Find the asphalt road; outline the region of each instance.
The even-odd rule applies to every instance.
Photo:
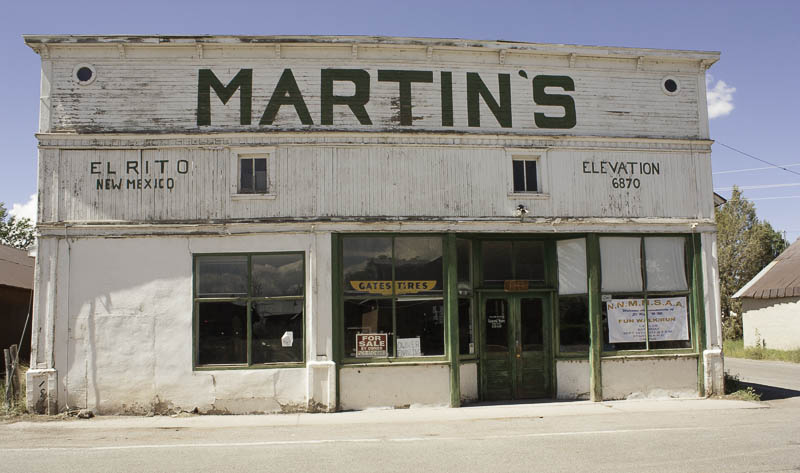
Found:
[[[228,471],[323,472],[488,472],[589,471],[593,472],[700,471],[705,472],[800,471],[800,398],[787,398],[775,404],[713,400],[673,401],[625,401],[613,403],[550,403],[508,406],[272,416],[122,418],[118,417],[42,422],[18,422],[0,425],[0,471],[25,472],[224,472]]]
[[[800,397],[800,364],[781,362],[741,359],[725,357],[725,370],[731,374],[739,376],[740,380],[751,386],[762,394],[762,400],[773,400]]]

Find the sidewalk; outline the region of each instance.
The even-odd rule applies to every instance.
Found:
[[[765,404],[743,401],[720,399],[659,399],[655,400],[632,400],[596,402],[586,401],[561,401],[491,405],[484,404],[458,408],[423,407],[406,409],[372,409],[352,412],[255,415],[198,415],[184,414],[173,416],[140,417],[126,416],[100,416],[86,420],[72,418],[48,422],[23,421],[0,425],[2,429],[102,429],[205,428],[303,426],[374,424],[410,424],[424,422],[446,422],[468,420],[604,415],[618,413],[671,412],[704,411],[734,409],[762,409],[770,407]]]

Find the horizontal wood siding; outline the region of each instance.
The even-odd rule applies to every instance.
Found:
[[[529,217],[641,217],[708,218],[712,216],[709,154],[686,151],[635,151],[557,148],[548,150],[519,149],[527,155],[538,152],[545,195],[535,199],[511,193],[511,157],[518,152],[500,146],[316,145],[275,145],[269,159],[270,198],[243,198],[236,196],[236,176],[230,176],[237,156],[231,147],[181,147],[154,149],[44,149],[40,158],[40,222],[129,222],[254,220],[277,218],[353,217],[419,217],[512,218],[517,205],[526,205]],[[612,178],[638,178],[639,188],[613,188]],[[658,168],[658,174],[640,175],[639,162]],[[637,169],[616,174],[610,171],[613,165],[619,172],[621,162]],[[165,188],[153,189],[160,182]]]
[[[50,86],[48,120],[40,131],[45,132],[149,133],[222,131],[323,130],[350,130],[373,131],[398,130],[594,136],[678,138],[705,138],[698,111],[698,91],[706,90],[698,67],[689,68],[686,62],[664,65],[652,62],[639,71],[635,60],[580,58],[572,68],[564,59],[510,54],[506,64],[498,63],[497,56],[465,52],[454,52],[419,61],[404,60],[400,51],[373,49],[369,59],[340,59],[336,47],[293,51],[294,59],[274,59],[259,56],[241,57],[218,54],[214,59],[180,58],[167,59],[140,53],[133,47],[128,58],[92,57],[77,47],[68,57],[54,57],[44,62]],[[365,106],[373,125],[361,125],[346,105],[333,106],[333,125],[321,125],[321,68],[365,69],[370,74],[370,99]],[[211,91],[211,126],[197,127],[198,70],[210,68],[225,86],[242,68],[253,69],[252,125],[239,125],[239,91],[224,105]],[[547,93],[571,95],[575,102],[577,125],[568,129],[542,129],[534,124],[534,112],[556,117],[564,114],[563,107],[535,105],[533,100],[532,79],[538,75],[566,75],[574,80],[575,92],[553,88]],[[495,99],[499,101],[498,74],[509,74],[512,103],[512,128],[502,128],[483,100],[479,99],[480,127],[469,127],[467,118],[466,75],[469,71],[477,73]],[[280,76],[287,67],[291,69],[315,125],[302,125],[294,107],[284,104],[271,127],[258,124]],[[378,69],[420,70],[433,72],[433,83],[415,83],[411,86],[413,126],[399,126],[399,88],[397,82],[378,82]],[[453,126],[442,126],[441,71],[452,72]],[[88,85],[80,85],[72,78],[77,65],[90,62],[96,69],[96,80]],[[678,80],[681,88],[675,96],[662,92],[662,81],[668,75]],[[334,94],[349,95],[355,90],[352,82],[334,82]]]

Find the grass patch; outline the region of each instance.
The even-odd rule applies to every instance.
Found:
[[[744,347],[743,338],[736,340],[724,340],[723,345],[723,352],[727,357],[777,361],[800,363],[800,349],[788,350],[780,350],[767,348],[760,344],[754,347]]]
[[[754,388],[749,386],[744,386],[737,375],[732,375],[726,371],[724,374],[724,389],[726,397],[732,399],[750,401],[761,401],[761,394],[756,392]]]
[[[17,397],[14,400],[10,409],[6,407],[5,400],[5,396],[6,380],[4,374],[0,382],[0,416],[18,416],[27,413],[25,394],[26,390],[26,377],[25,375],[28,369],[28,366],[20,364],[17,371],[17,375],[19,390]]]

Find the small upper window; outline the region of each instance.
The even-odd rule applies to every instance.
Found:
[[[529,159],[515,159],[511,162],[513,163],[513,192],[539,192],[537,165],[537,160]]]
[[[239,186],[238,191],[242,194],[266,194],[268,191],[267,166],[267,160],[266,156],[260,155],[240,155],[239,164]]]
[[[232,200],[273,199],[277,197],[275,192],[277,187],[275,179],[277,167],[274,155],[276,150],[271,147],[234,147],[230,149],[229,174],[230,178],[229,187]]]

